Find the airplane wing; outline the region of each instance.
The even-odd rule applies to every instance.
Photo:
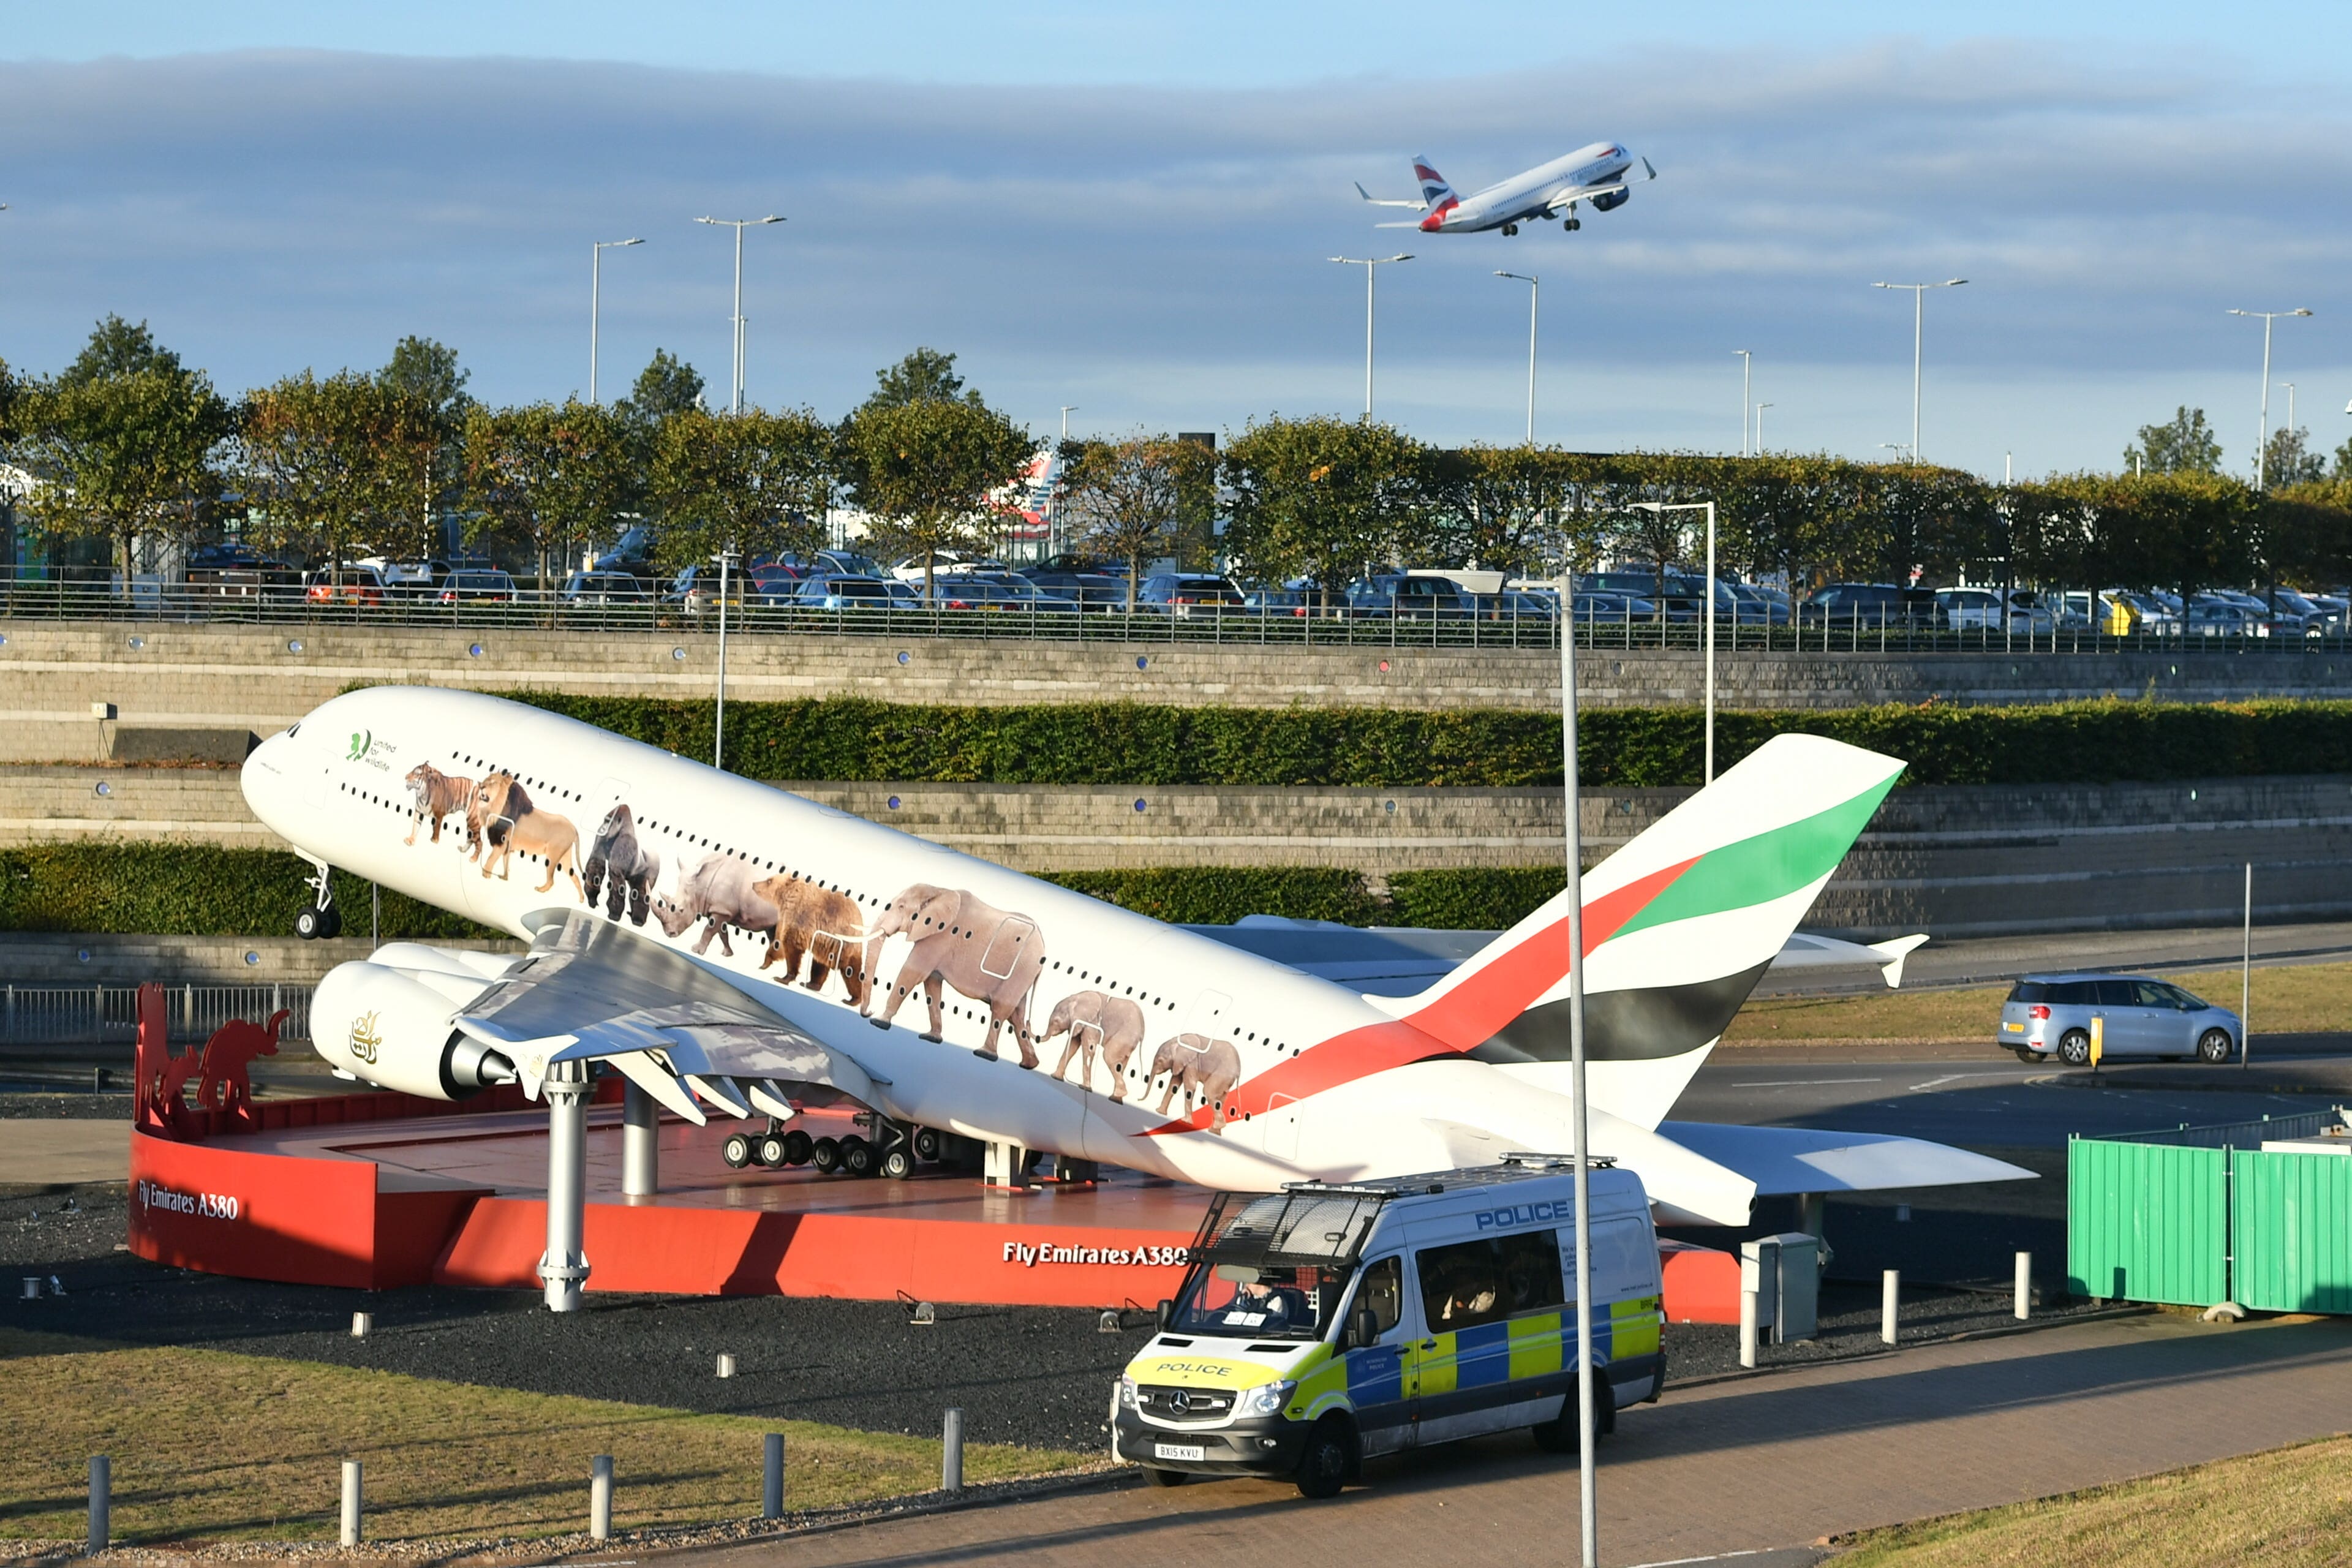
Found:
[[[742,1118],[757,1111],[784,1119],[793,1114],[783,1085],[819,1086],[871,1106],[877,1080],[845,1052],[814,1038],[682,954],[587,911],[572,910],[541,929],[528,955],[461,1008],[451,1024],[468,1037],[501,1051],[515,1062],[527,1093],[535,1098],[552,1063],[602,1058],[670,1110],[698,1125],[708,1121],[699,1100]]]
[[[1363,200],[1371,205],[1401,207],[1422,211],[1427,211],[1427,203],[1418,200],[1372,198],[1360,183],[1356,183],[1355,187]],[[1379,226],[1412,226],[1408,225],[1383,225]]]
[[[2037,1173],[1964,1149],[1896,1135],[1668,1121],[1659,1124],[1657,1134],[1706,1160],[1749,1179],[1759,1196],[1853,1191],[1870,1191],[2034,1179]]]
[[[1417,222],[1385,222],[1373,225],[1374,228],[1398,229],[1417,229],[1422,226]]]
[[[1556,212],[1597,196],[1624,192],[1628,187],[1622,181],[1604,184],[1571,187],[1554,195],[1547,205],[1548,210]]]

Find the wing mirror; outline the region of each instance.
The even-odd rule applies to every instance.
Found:
[[[1157,1329],[1164,1331],[1169,1328],[1173,1319],[1174,1306],[1172,1300],[1163,1299],[1157,1303],[1155,1316]]]
[[[1357,1307],[1350,1318],[1348,1333],[1349,1344],[1347,1348],[1366,1348],[1375,1343],[1381,1331],[1378,1320],[1371,1307],[1365,1305]]]

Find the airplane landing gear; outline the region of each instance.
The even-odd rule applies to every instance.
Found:
[[[1515,222],[1502,226],[1502,233],[1507,237],[1515,237],[1518,231],[1518,226]]]
[[[303,940],[331,939],[339,935],[341,928],[340,912],[333,901],[330,869],[324,862],[313,860],[314,873],[305,879],[305,886],[312,891],[312,901],[297,914],[294,923],[296,935]]]
[[[1572,217],[1563,220],[1563,233],[1577,230],[1580,228],[1580,219]]]

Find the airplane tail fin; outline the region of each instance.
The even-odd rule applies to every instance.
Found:
[[[1455,196],[1454,191],[1425,157],[1417,155],[1413,161],[1414,173],[1425,205],[1433,210]]]
[[[1900,761],[1819,736],[1775,736],[1582,878],[1586,967],[1586,1040],[1595,1103],[1654,1127],[1801,921],[1904,768]],[[1540,1081],[1569,1062],[1567,890],[1562,891],[1423,994],[1381,1004],[1417,1027],[1480,1059],[1518,1067]]]

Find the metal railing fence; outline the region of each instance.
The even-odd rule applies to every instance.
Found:
[[[121,985],[42,986],[10,984],[0,988],[0,1045],[131,1045],[136,1038],[137,987]],[[298,984],[183,984],[165,987],[171,1040],[181,1043],[201,1043],[227,1020],[244,1018],[263,1026],[279,1007],[289,1012],[281,1040],[308,1040],[310,987]]]

